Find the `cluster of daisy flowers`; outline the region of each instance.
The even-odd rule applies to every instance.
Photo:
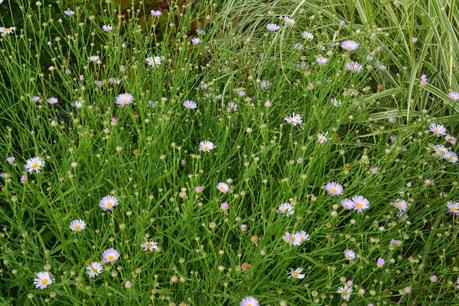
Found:
[[[452,151],[452,149],[447,147],[444,145],[439,144],[433,146],[433,150],[436,156],[442,159],[446,160],[451,163],[455,163],[458,161],[458,157],[456,153]],[[448,134],[446,129],[443,125],[434,123],[429,126],[430,133],[431,131],[435,136],[440,137],[444,137],[444,140],[452,146],[456,144],[457,141],[456,137],[452,136]]]
[[[361,213],[366,210],[369,209],[370,205],[369,200],[363,196],[359,195],[355,195],[350,199],[345,197],[341,202],[342,207],[347,210],[353,210]],[[344,187],[340,184],[336,182],[329,182],[324,188],[329,195],[334,197],[343,195]]]
[[[292,232],[294,233],[287,232],[286,231],[282,238],[288,245],[300,246],[305,242],[310,240],[310,235],[304,231]],[[292,216],[295,212],[293,203],[288,202],[280,204],[277,210],[279,214],[286,216]],[[306,276],[302,272],[303,268],[300,267],[296,268],[290,268],[290,271],[288,273],[288,278],[298,279],[302,279]],[[241,301],[241,305],[244,305]]]
[[[38,173],[42,170],[45,165],[45,161],[40,157],[36,156],[38,157],[34,157],[27,160],[25,166],[25,170],[30,174],[34,173]]]
[[[309,234],[308,234],[304,231],[298,231],[300,232],[291,233],[287,232],[283,235],[283,239],[287,244],[295,246],[299,246],[303,244],[304,242],[309,240],[310,238]]]
[[[369,209],[370,205],[369,200],[364,197],[360,195],[356,195],[350,199],[346,198],[342,200],[341,204],[344,209],[349,210],[353,210],[358,212],[361,213],[366,210]]]
[[[294,126],[298,126],[303,129],[303,118],[301,114],[293,113],[290,115],[288,115],[284,117],[284,122],[289,125]],[[329,141],[330,139],[328,136],[328,132],[324,132],[326,133],[319,133],[317,136],[317,143],[319,144],[323,144]]]
[[[103,251],[101,255],[101,261],[93,261],[86,266],[86,272],[89,278],[95,278],[104,272],[104,265],[113,264],[119,260],[121,254],[116,248],[108,248]],[[38,272],[34,281],[34,283],[37,289],[44,289],[54,283],[54,279],[51,273],[45,271],[43,272]],[[103,197],[99,202],[99,207],[105,212],[113,210],[119,203],[118,199],[111,195]],[[86,230],[87,225],[85,221],[81,219],[76,219],[70,222],[69,229],[75,233],[80,233]],[[156,241],[148,240],[141,244],[141,248],[145,251],[154,252],[160,252],[161,250]]]
[[[340,46],[342,50],[346,51],[349,56],[355,51],[359,48],[360,44],[356,41],[347,39],[341,42]],[[350,60],[346,62],[345,67],[346,70],[352,73],[359,73],[364,70],[364,66],[360,62],[356,61],[350,59]],[[327,54],[320,54],[316,56],[316,61],[317,65],[321,66],[326,65],[329,61],[328,56],[332,55],[334,51],[333,49],[335,46],[335,41],[331,45],[332,48],[325,53]],[[275,33],[282,28],[276,23],[268,23],[266,26],[266,30],[269,32]],[[283,17],[282,19],[285,26],[289,28],[293,28],[296,23],[294,19],[289,17]],[[310,41],[314,40],[314,34],[308,31],[301,32],[301,37],[306,41]],[[372,62],[375,55],[379,50],[374,50],[366,58],[367,62]],[[377,63],[377,67],[381,70],[385,70],[385,66],[381,63]],[[301,44],[297,44],[297,48],[301,50],[303,49]]]

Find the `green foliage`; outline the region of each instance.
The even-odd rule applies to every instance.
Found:
[[[458,303],[455,283],[458,276],[457,216],[447,211],[446,202],[459,202],[457,164],[435,157],[433,145],[442,144],[457,152],[457,146],[428,132],[430,123],[442,123],[454,137],[458,131],[459,105],[447,93],[457,89],[458,7],[456,1],[297,1],[192,1],[182,7],[174,1],[156,18],[148,13],[158,2],[122,4],[110,1],[46,1],[39,7],[33,1],[5,1],[0,7],[2,27],[16,26],[15,34],[0,36],[0,128],[0,170],[3,174],[0,197],[0,303],[7,305],[169,305],[237,305],[245,296],[254,295],[262,305],[336,305],[343,302],[336,290],[351,278],[355,286],[349,304],[453,305]],[[85,270],[89,263],[102,260],[102,251],[115,247],[122,255],[115,264],[104,264],[104,273],[90,279]],[[360,194],[370,201],[370,208],[362,213],[342,209],[341,200]],[[56,280],[43,291],[33,286],[37,271],[50,271]],[[300,246],[287,245],[282,235],[303,230],[311,237]],[[36,155],[47,162],[40,173],[26,173],[24,163]],[[121,201],[112,211],[102,212],[99,200],[110,193]],[[344,194],[338,197],[329,196],[323,186],[332,181],[343,184]],[[134,103],[121,108],[115,102],[118,95],[126,92],[134,96]],[[347,38],[359,42],[359,49],[348,53],[338,46]],[[162,252],[145,252],[141,245],[150,239],[158,242]],[[88,226],[77,234],[68,229],[74,219],[83,219]],[[288,202],[295,206],[293,216],[279,214],[278,205]],[[344,66],[352,60],[363,64],[363,72],[351,73]],[[406,201],[409,209],[400,216],[393,205],[398,198]],[[284,119],[294,113],[302,115],[302,125],[289,125]],[[199,152],[199,144],[208,139],[217,146],[211,152]],[[304,280],[288,278],[289,270],[303,267]],[[159,66],[151,68],[145,60],[153,55],[163,57]],[[355,261],[346,261],[342,252],[352,248],[358,255]],[[219,193],[216,184],[227,181],[231,191]],[[197,102],[197,110],[183,108],[185,99]],[[267,23],[278,23],[278,32],[266,31]],[[280,19],[291,16],[296,24],[291,28]],[[328,58],[327,65],[317,65],[318,54]],[[420,74],[427,74],[430,84],[420,85]],[[302,38],[303,30],[314,34],[313,41]],[[379,256],[387,262],[381,269],[375,264]],[[58,97],[58,104],[46,103],[49,97]],[[76,12],[72,17],[63,13],[68,7]],[[227,200],[230,209],[224,211],[219,205]],[[113,26],[112,32],[101,30],[106,23]],[[200,37],[200,44],[191,44],[192,37]],[[97,54],[101,63],[88,60]],[[319,136],[326,136],[326,143],[318,143]],[[399,247],[390,242],[394,239],[402,241]],[[14,164],[4,160],[14,155]],[[36,95],[42,102],[32,102]]]

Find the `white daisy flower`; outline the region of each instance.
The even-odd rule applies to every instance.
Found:
[[[288,203],[283,203],[279,205],[278,209],[279,213],[286,215],[284,216],[289,216],[293,214],[294,212],[294,208],[292,204]]]
[[[97,262],[93,262],[86,267],[86,273],[90,276],[88,277],[93,278],[99,275],[103,272],[103,267],[101,263]]]
[[[347,198],[346,198],[342,200],[341,204],[343,208],[347,210],[351,210],[354,209],[354,202],[351,200]]]
[[[319,144],[323,144],[327,142],[328,140],[329,142],[329,138],[327,136],[328,132],[324,134],[319,134],[317,137],[317,141]]]
[[[10,164],[14,164],[16,159],[15,158],[14,156],[10,156],[6,158],[6,161]]]
[[[228,102],[227,105],[227,111],[229,112],[233,112],[237,111],[238,105],[234,102],[230,101],[232,102]]]
[[[117,198],[113,196],[109,195],[104,197],[100,200],[100,201],[99,205],[102,210],[107,211],[112,209],[119,204],[119,202]]]
[[[197,105],[194,101],[190,100],[186,100],[183,102],[183,106],[187,109],[193,109],[191,110],[197,109]]]
[[[355,50],[359,47],[359,44],[356,42],[352,40],[346,40],[341,43],[341,48],[345,49],[346,51],[351,52]]]
[[[37,103],[41,102],[41,97],[37,96],[33,96],[32,99],[33,102]]]
[[[305,31],[301,34],[303,38],[304,39],[310,41],[314,39],[314,35],[312,33]]]
[[[457,154],[451,151],[448,151],[445,156],[444,159],[450,162],[451,163],[456,163],[458,160],[458,156],[456,155]]]
[[[288,124],[293,125],[291,126],[301,125],[303,124],[302,117],[300,114],[292,113],[293,114],[285,117],[284,118],[285,122]]]
[[[199,150],[203,152],[208,152],[212,151],[215,147],[214,143],[213,143],[210,141],[201,141],[199,145]]]
[[[267,24],[266,29],[271,32],[275,32],[279,30],[279,26],[278,25],[274,23],[269,23],[271,24]]]
[[[395,123],[397,120],[397,116],[391,115],[390,114],[387,118],[390,124],[391,123]]]
[[[151,16],[157,17],[161,16],[161,11],[157,10],[151,10],[150,12]]]
[[[442,158],[444,158],[448,155],[446,154],[450,151],[447,148],[442,145],[435,145],[433,148],[434,151],[436,156]]]
[[[160,251],[160,247],[159,249],[157,242],[153,241],[146,241],[141,245],[144,250],[147,251]]]
[[[401,212],[403,212],[407,210],[407,202],[403,200],[399,199],[395,201],[393,205],[396,208]]]
[[[105,32],[109,32],[112,31],[112,27],[113,29],[112,25],[108,24],[106,24],[102,26],[102,30]]]
[[[291,267],[288,278],[290,278],[303,279],[305,276],[305,274],[300,273],[304,270],[301,268],[294,269],[292,268]]]
[[[364,197],[359,195],[352,197],[353,204],[354,202],[354,207],[353,209],[359,212],[363,212],[365,210],[369,208],[369,201]]]
[[[80,100],[76,100],[73,104],[73,106],[77,109],[79,109],[83,106],[84,102],[83,100],[79,99]]]
[[[122,81],[118,78],[114,78],[112,77],[108,79],[108,83],[112,85],[115,84],[115,85],[119,85],[121,82]]]
[[[340,287],[339,287],[337,291],[345,301],[349,301],[351,295],[353,290],[352,287],[349,287],[345,285]]]
[[[428,83],[428,79],[426,74],[422,74],[420,78],[420,85],[423,86],[427,85]]]
[[[296,23],[294,19],[291,18],[286,16],[286,17],[283,18],[284,23],[291,27],[293,27],[295,24]]]
[[[259,85],[260,87],[260,89],[265,90],[271,87],[272,83],[270,81],[266,80],[262,80]]]
[[[71,10],[72,9],[68,9],[64,11],[64,14],[67,16],[71,16],[75,15],[75,11]]]
[[[295,239],[293,243],[293,245],[297,246],[301,245],[304,241],[308,241],[310,238],[310,237],[305,231],[301,231],[294,234]]]
[[[80,232],[84,230],[86,226],[86,225],[85,221],[80,219],[75,219],[77,220],[74,220],[70,223],[69,228],[71,230],[74,232]]]
[[[354,251],[349,249],[346,249],[344,252],[345,259],[349,261],[355,260],[356,259],[356,255]]]
[[[100,56],[96,55],[91,55],[93,56],[89,56],[88,59],[91,62],[97,63],[101,63]]]
[[[116,104],[123,108],[127,105],[131,104],[134,100],[134,98],[131,94],[127,93],[121,93],[116,99]]]
[[[347,70],[353,73],[361,73],[359,72],[363,71],[363,67],[360,63],[353,61],[355,62],[347,62],[345,66]]]
[[[445,127],[443,125],[439,124],[436,124],[434,123],[429,126],[429,130],[437,136],[442,136],[446,135],[447,132]]]
[[[452,145],[455,145],[457,141],[456,137],[454,137],[448,134],[449,135],[445,135],[445,140]]]
[[[120,254],[117,250],[113,248],[109,248],[104,251],[102,255],[103,255],[103,259],[105,263],[113,263],[117,261],[120,255]]]
[[[37,289],[44,289],[50,285],[54,282],[54,280],[50,272],[39,272],[36,274],[36,278],[34,279],[34,283]]]
[[[240,306],[259,306],[259,303],[257,299],[251,296],[247,296],[240,302]]]
[[[14,27],[0,27],[0,34],[5,34],[3,35],[12,34],[15,32],[16,28]]]
[[[56,104],[58,103],[58,99],[55,97],[51,97],[47,99],[47,102],[50,104]]]
[[[229,190],[229,185],[223,182],[221,182],[217,184],[216,188],[222,193],[227,193]]]
[[[196,38],[192,38],[191,41],[193,45],[196,45],[200,43],[201,41],[202,40],[198,37],[194,37]]]
[[[245,90],[242,88],[239,88],[235,89],[237,95],[241,97],[244,97],[246,94]]]
[[[282,239],[289,244],[292,244],[293,245],[296,239],[295,240],[295,235],[296,234],[287,232],[283,235]]]
[[[459,92],[454,91],[450,91],[448,94],[449,98],[454,101],[459,101]]]
[[[34,157],[32,158],[27,160],[25,165],[25,169],[29,174],[33,172],[38,173],[39,173],[42,168],[44,167],[45,163],[46,162],[39,157]]]
[[[387,69],[387,68],[384,64],[380,63],[377,64],[378,69],[382,71],[386,71]]]
[[[329,182],[325,187],[326,190],[329,195],[334,196],[338,196],[343,194],[343,190],[344,190],[342,185],[338,183],[334,182]]]
[[[323,56],[319,55],[320,56],[316,56],[316,58],[315,58],[318,65],[324,65],[328,63],[328,58],[327,58]]]
[[[164,57],[158,56],[155,56],[151,57],[147,57],[146,59],[146,63],[151,67],[155,68],[161,65],[163,58]]]

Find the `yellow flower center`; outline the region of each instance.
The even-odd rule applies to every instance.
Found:
[[[151,248],[152,247],[152,243],[148,242],[146,245],[147,248]]]
[[[454,212],[457,211],[457,207],[456,206],[453,206],[449,209],[452,209],[450,210]]]
[[[294,271],[292,272],[292,276],[297,277],[298,277],[299,273],[300,272]]]
[[[113,261],[115,258],[115,256],[111,254],[111,255],[108,256],[108,260],[111,261]]]
[[[98,268],[94,268],[96,267],[92,268],[92,271],[96,273],[98,273]]]
[[[81,230],[81,226],[80,225],[76,225],[75,228],[76,231],[80,231]]]
[[[205,151],[209,151],[209,147],[210,146],[206,145],[204,146],[203,147],[204,152]]]
[[[128,102],[128,99],[126,98],[122,98],[121,101],[124,105],[125,104]]]
[[[31,165],[32,170],[33,169],[34,170],[39,168],[39,164],[35,162]]]
[[[359,208],[362,208],[363,206],[363,204],[359,202],[357,204],[356,202],[356,206]]]
[[[337,193],[337,189],[338,188],[335,187],[331,188],[331,193]]]
[[[113,206],[113,203],[110,201],[109,200],[106,204],[106,206],[110,208],[111,207]]]
[[[403,205],[400,203],[397,205],[399,209],[402,209]]]
[[[41,282],[44,286],[45,285],[48,283],[48,279],[45,279],[45,278],[41,280]]]
[[[343,290],[342,293],[345,297],[346,296],[348,295],[348,291],[347,290]]]

